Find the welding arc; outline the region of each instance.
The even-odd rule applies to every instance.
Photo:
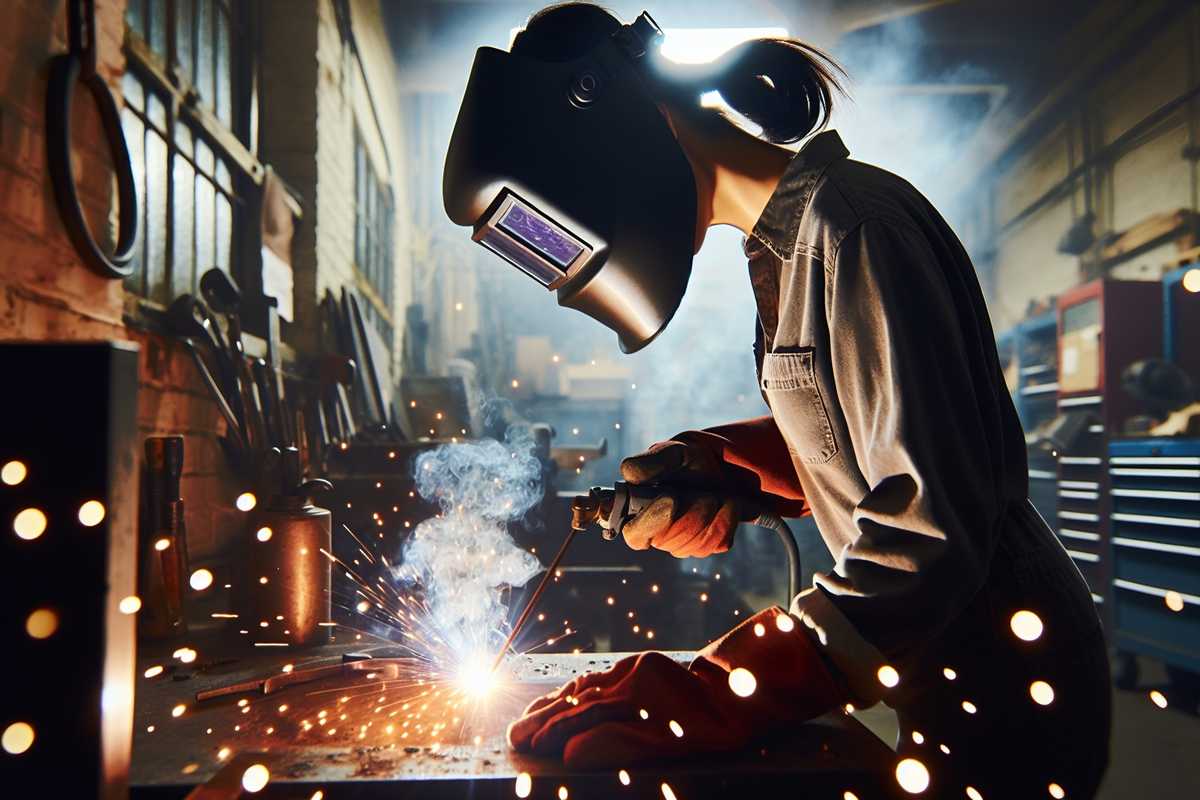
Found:
[[[575,529],[571,528],[555,556],[547,567],[546,571],[505,641],[494,662],[491,671],[493,672],[499,667],[512,644],[526,623],[539,601],[541,596],[548,585],[574,537],[579,532]]]

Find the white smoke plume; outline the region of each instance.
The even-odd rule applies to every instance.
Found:
[[[402,549],[402,563],[394,573],[399,580],[420,584],[437,633],[457,656],[466,659],[494,650],[508,611],[502,599],[506,587],[521,586],[542,569],[536,557],[514,545],[507,524],[518,521],[542,499],[542,465],[535,455],[527,428],[514,426],[507,432],[504,443],[493,439],[443,446],[420,455],[415,462],[416,487],[423,498],[437,503],[441,513],[420,523]]]

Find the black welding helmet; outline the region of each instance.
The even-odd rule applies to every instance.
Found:
[[[616,332],[623,352],[639,351],[664,329],[681,302],[691,271],[696,220],[696,189],[690,165],[649,91],[649,56],[662,40],[661,28],[644,12],[633,24],[620,27],[583,55],[567,60],[544,60],[522,53],[519,33],[511,53],[484,46],[477,53],[448,151],[443,186],[445,209],[455,223],[474,228],[473,239],[558,294],[558,304],[584,312]]]

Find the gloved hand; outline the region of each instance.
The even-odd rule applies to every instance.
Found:
[[[659,652],[642,653],[619,661],[608,671],[583,675],[529,704],[523,716],[508,727],[508,742],[516,751],[562,757],[566,766],[577,769],[616,768],[695,754],[739,750],[756,738],[786,725],[802,722],[845,702],[844,695],[806,631],[780,608],[770,608],[754,616],[698,653],[687,669]]]
[[[622,478],[632,484],[660,483],[670,487],[623,528],[623,536],[632,549],[657,548],[679,557],[702,557],[729,550],[738,522],[752,520],[765,509],[796,517],[806,512],[803,496],[783,439],[771,417],[763,417],[704,430],[684,432],[621,462]],[[742,505],[749,498],[756,506]]]
[[[666,551],[677,557],[702,557],[729,550],[738,523],[757,515],[751,509],[738,509],[735,498],[725,495],[721,488],[725,482],[721,463],[705,448],[677,439],[653,444],[646,452],[624,459],[621,464],[622,477],[631,484],[663,483],[670,485],[623,528],[622,534],[629,547],[638,551],[652,547]]]

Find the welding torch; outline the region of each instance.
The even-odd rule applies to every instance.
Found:
[[[612,488],[594,487],[587,494],[575,497],[572,502],[571,528],[508,636],[493,665],[493,670],[499,666],[514,641],[528,620],[557,569],[575,535],[593,523],[599,525],[604,540],[613,540],[621,533],[626,525],[657,498],[665,494],[675,494],[688,490],[661,484],[633,484],[617,481]],[[745,516],[754,515],[749,521],[753,524],[776,531],[785,550],[788,564],[788,605],[798,592],[802,581],[799,551],[793,532],[778,514],[761,510],[761,504],[747,500],[738,504]]]

